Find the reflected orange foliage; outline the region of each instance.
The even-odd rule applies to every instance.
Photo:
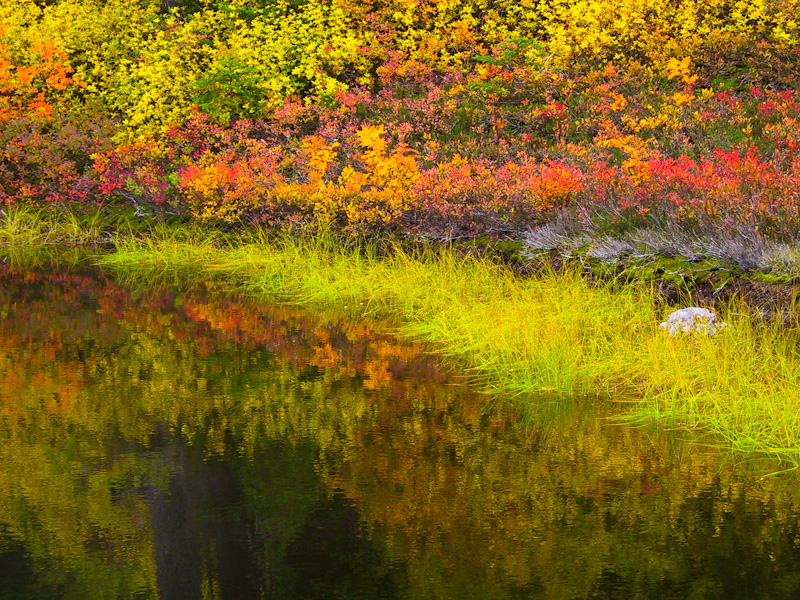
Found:
[[[314,470],[331,493],[343,493],[354,502],[373,539],[408,568],[412,596],[454,597],[448,586],[464,582],[451,574],[476,574],[487,585],[510,580],[521,586],[535,580],[554,598],[590,597],[590,587],[611,566],[620,574],[643,573],[654,581],[696,575],[696,556],[672,551],[709,545],[715,531],[731,534],[731,515],[735,510],[754,533],[753,552],[797,553],[784,531],[796,531],[797,480],[770,479],[754,483],[747,473],[732,468],[714,451],[694,446],[684,455],[673,439],[610,423],[601,407],[555,405],[542,397],[540,416],[524,426],[515,426],[513,413],[486,413],[486,398],[455,382],[436,362],[425,358],[421,347],[391,339],[368,324],[334,322],[285,306],[268,306],[245,299],[199,291],[183,294],[165,290],[136,295],[106,279],[77,274],[15,274],[0,263],[0,459],[14,468],[0,469],[0,516],[64,564],[73,565],[91,539],[103,539],[115,564],[133,565],[154,586],[149,510],[140,499],[119,500],[118,489],[163,485],[173,475],[156,470],[161,461],[112,454],[111,446],[120,440],[145,446],[166,430],[208,456],[221,456],[234,448],[243,466],[259,444],[288,442],[315,447]],[[33,515],[46,526],[47,538],[38,538],[18,514]],[[71,469],[79,461],[90,475]],[[643,566],[639,557],[645,553],[654,558]],[[26,513],[15,512],[23,497]]]

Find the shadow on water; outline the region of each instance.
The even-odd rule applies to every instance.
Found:
[[[397,598],[403,568],[388,564],[380,548],[371,539],[354,503],[338,492],[325,493],[314,470],[317,451],[309,444],[292,447],[271,443],[258,452],[259,482],[248,481],[247,467],[230,460],[205,460],[201,453],[190,447],[173,448],[172,463],[182,467],[171,479],[166,490],[153,488],[149,494],[158,591],[161,599],[191,600],[207,598],[211,588],[215,597],[243,600],[262,597],[281,598]]]
[[[795,598],[800,596],[800,492],[795,473],[762,480],[757,466],[736,464],[716,452],[610,422],[604,405],[544,403],[536,420],[517,423],[513,409],[486,411],[486,400],[424,353],[423,347],[395,340],[365,323],[338,322],[281,306],[268,306],[233,297],[169,289],[132,293],[98,272],[20,269],[5,263],[0,274],[0,598],[321,599],[430,599]]]

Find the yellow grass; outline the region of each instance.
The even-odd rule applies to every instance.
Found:
[[[115,253],[100,258],[100,263],[124,276],[151,281],[215,280],[236,290],[321,310],[336,310],[357,317],[393,318],[398,334],[429,342],[436,350],[461,362],[482,384],[529,405],[560,394],[563,398],[597,394],[630,401],[619,404],[622,418],[703,432],[737,450],[769,454],[797,463],[800,459],[800,366],[797,329],[754,321],[732,306],[722,313],[733,326],[712,338],[688,336],[673,339],[657,326],[668,310],[659,306],[650,290],[632,287],[591,286],[576,272],[544,272],[530,279],[520,279],[494,263],[448,250],[411,253],[395,249],[381,258],[375,248],[348,250],[324,240],[292,240],[240,239],[233,243],[202,237],[182,239],[168,237],[120,244]]]

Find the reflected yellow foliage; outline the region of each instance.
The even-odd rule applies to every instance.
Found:
[[[691,445],[691,453],[665,433],[656,435],[609,421],[604,404],[550,404],[542,398],[540,416],[529,424],[515,423],[514,413],[486,412],[486,402],[425,356],[422,347],[393,340],[369,323],[337,323],[285,306],[266,306],[237,298],[163,290],[137,296],[100,277],[76,274],[19,276],[0,267],[0,518],[7,539],[19,541],[41,569],[78,575],[66,585],[97,598],[132,594],[159,595],[159,527],[152,499],[170,488],[182,469],[174,450],[158,450],[165,436],[176,437],[211,461],[227,456],[241,456],[241,481],[260,481],[255,456],[266,442],[315,447],[314,470],[329,494],[339,491],[354,502],[371,536],[395,560],[408,566],[406,597],[458,598],[469,590],[482,598],[512,597],[512,588],[533,589],[546,598],[591,597],[612,572],[640,590],[664,581],[680,582],[689,598],[725,582],[706,565],[710,551],[718,558],[744,551],[753,559],[750,575],[783,598],[800,589],[800,577],[785,570],[798,557],[798,488],[792,475],[761,480],[713,450]],[[203,589],[217,589],[212,566]],[[770,569],[784,569],[784,577],[772,580]]]

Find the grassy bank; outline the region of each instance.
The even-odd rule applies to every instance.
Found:
[[[320,241],[241,239],[232,244],[215,237],[166,237],[118,243],[116,251],[100,258],[100,265],[138,282],[174,282],[211,279],[231,289],[316,309],[342,311],[352,316],[391,318],[402,335],[429,342],[437,350],[460,361],[486,387],[517,397],[521,403],[535,403],[554,396],[601,395],[620,402],[620,416],[629,420],[708,434],[708,441],[746,452],[765,453],[796,463],[800,460],[800,414],[796,393],[800,380],[797,329],[750,319],[745,311],[729,305],[722,315],[733,327],[712,338],[670,338],[657,326],[668,311],[647,286],[590,286],[577,271],[545,272],[526,280],[491,262],[446,250],[409,252],[398,249],[381,257],[369,250],[354,251]]]
[[[797,328],[750,318],[751,309],[733,304],[722,307],[723,318],[734,326],[715,338],[670,339],[657,325],[669,311],[652,284],[633,279],[626,284],[589,285],[578,269],[542,270],[534,277],[520,278],[509,269],[459,249],[382,249],[363,244],[356,251],[334,241],[267,238],[258,234],[233,234],[194,227],[161,225],[107,212],[80,215],[16,208],[0,215],[0,242],[5,260],[33,267],[58,247],[104,244],[109,250],[96,260],[125,279],[147,284],[212,280],[229,289],[311,308],[389,320],[400,334],[422,340],[467,368],[479,383],[525,405],[557,397],[597,395],[620,401],[620,416],[631,421],[707,433],[709,441],[743,451],[767,453],[796,462],[800,461],[800,415],[794,395],[800,376]]]

